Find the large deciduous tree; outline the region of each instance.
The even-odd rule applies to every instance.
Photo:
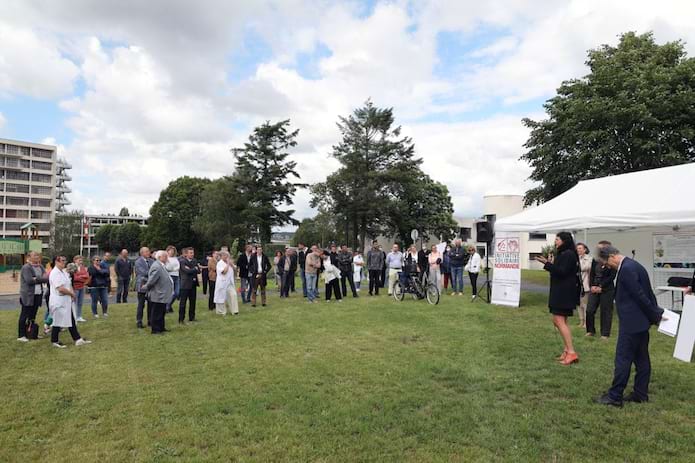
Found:
[[[83,214],[80,210],[63,213],[56,213],[50,244],[49,253],[52,256],[64,255],[70,259],[74,256],[80,254],[80,241],[82,230],[82,222]]]
[[[251,236],[253,231],[250,223],[254,222],[253,211],[247,207],[247,203],[240,191],[237,178],[227,176],[213,181],[206,185],[201,195],[199,216],[193,228],[198,233],[206,240],[216,247],[233,245],[233,243],[246,242]],[[236,252],[236,248],[230,247],[231,251]]]
[[[271,125],[269,121],[255,128],[243,148],[233,150],[236,160],[236,169],[234,175],[238,189],[250,210],[248,216],[257,231],[261,242],[269,243],[271,239],[272,227],[290,224],[299,225],[298,221],[293,218],[294,210],[280,210],[280,206],[293,204],[292,197],[297,189],[308,186],[291,180],[301,178],[296,169],[296,162],[288,160],[289,149],[296,146],[299,130],[290,131],[290,120],[285,120]]]
[[[194,224],[201,211],[201,195],[206,186],[211,183],[209,179],[184,176],[172,181],[160,194],[159,198],[150,209],[150,217],[145,235],[145,241],[147,245],[161,249],[171,244],[179,248],[190,246],[201,252],[207,250],[210,244],[207,240],[194,230]]]
[[[651,33],[640,35],[631,32],[622,35],[617,46],[604,45],[589,52],[587,63],[590,73],[584,77],[563,82],[556,95],[544,105],[548,118],[539,122],[524,118],[523,123],[532,130],[526,145],[527,151],[521,158],[529,162],[533,170],[530,178],[541,184],[526,193],[526,202],[530,204],[549,200],[574,186],[579,180],[666,166],[695,161],[695,59],[687,57],[682,41],[672,42],[661,45],[656,43]]]
[[[318,245],[325,248],[329,243],[339,241],[339,234],[336,229],[335,216],[326,212],[319,212],[314,218],[307,218],[302,220],[293,237],[292,243],[295,246],[303,242],[306,246]]]

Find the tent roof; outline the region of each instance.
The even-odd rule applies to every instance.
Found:
[[[533,232],[603,228],[616,229],[643,227],[684,225],[695,225],[695,204],[692,193],[695,189],[695,163],[686,164],[594,179],[581,181],[573,188],[551,200],[536,207],[496,221],[495,230],[502,231]]]

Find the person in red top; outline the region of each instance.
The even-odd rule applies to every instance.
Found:
[[[77,269],[73,275],[73,289],[75,293],[76,319],[77,322],[83,322],[87,321],[82,317],[82,309],[86,284],[89,280],[89,274],[87,269],[83,264],[83,257],[78,255],[73,258],[73,262],[77,265]]]

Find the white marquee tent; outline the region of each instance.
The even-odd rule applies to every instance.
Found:
[[[695,194],[695,163],[686,164],[582,181],[570,190],[543,204],[515,215],[497,220],[495,227],[496,231],[533,232],[598,229],[621,230],[632,229],[640,227],[691,226],[695,225]]]

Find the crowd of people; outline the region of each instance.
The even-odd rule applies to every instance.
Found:
[[[614,376],[612,384],[608,391],[596,399],[598,404],[620,407],[626,402],[642,403],[649,400],[648,390],[651,373],[651,364],[649,356],[649,328],[663,320],[663,309],[658,306],[646,269],[635,260],[624,256],[611,242],[605,240],[598,242],[595,259],[591,257],[589,248],[583,243],[576,243],[569,232],[557,233],[555,241],[556,251],[554,255],[536,258],[550,274],[549,310],[553,317],[553,322],[563,341],[563,351],[557,359],[561,365],[570,365],[580,360],[574,346],[568,319],[578,308],[580,326],[586,329],[585,336],[592,337],[596,335],[595,319],[596,313],[600,309],[600,332],[602,340],[607,340],[611,335],[614,307],[616,307],[620,324],[616,348]],[[632,392],[624,396],[633,364],[635,368],[634,388]],[[692,293],[695,282],[695,273],[685,293]]]
[[[349,295],[357,299],[363,281],[368,281],[369,296],[378,296],[380,289],[387,288],[388,295],[392,294],[400,272],[408,271],[429,279],[443,292],[447,292],[451,283],[452,295],[464,295],[463,273],[468,272],[472,290],[472,300],[477,296],[477,277],[482,261],[475,248],[456,239],[452,245],[418,249],[412,244],[404,255],[396,243],[388,254],[375,240],[365,257],[359,250],[353,251],[345,245],[331,245],[327,250],[314,245],[309,248],[303,243],[276,252],[272,260],[264,254],[262,245],[247,245],[242,253],[234,259],[227,248],[212,252],[201,263],[196,259],[194,248],[182,248],[180,256],[174,245],[155,251],[143,246],[134,262],[124,248],[112,264],[116,280],[116,303],[127,303],[133,277],[137,300],[135,314],[136,327],[142,329],[149,325],[153,334],[166,333],[165,315],[174,312],[177,301],[178,323],[195,323],[198,298],[199,276],[202,276],[203,293],[208,294],[207,307],[222,315],[239,314],[239,303],[257,307],[259,297],[261,306],[266,307],[269,274],[272,269],[280,298],[287,298],[294,292],[297,272],[300,276],[302,296],[311,304],[320,301],[319,279],[324,279],[325,302],[333,300],[340,302]],[[42,266],[40,253],[31,252],[20,274],[20,317],[18,323],[18,340],[24,342],[41,337],[35,320],[42,301],[46,302],[43,333],[50,334],[55,347],[66,347],[57,339],[62,328],[67,328],[78,346],[90,343],[79,336],[78,323],[87,322],[82,313],[86,291],[91,295],[91,311],[94,318],[109,317],[109,294],[112,288],[111,253],[92,257],[90,265],[85,267],[83,256],[75,256],[69,264],[65,256],[56,256],[47,269]]]

